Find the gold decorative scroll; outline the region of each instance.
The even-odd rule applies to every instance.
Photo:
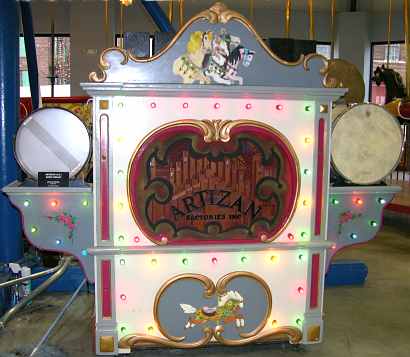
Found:
[[[203,296],[206,298],[210,298],[216,293],[216,288],[212,280],[207,277],[203,275],[197,274],[183,274],[174,277],[166,281],[161,287],[157,293],[155,298],[153,311],[154,319],[159,331],[169,340],[175,343],[184,341],[186,337],[184,336],[178,337],[170,335],[166,331],[162,326],[159,319],[158,314],[159,303],[162,296],[168,288],[176,282],[180,280],[195,280],[201,283],[204,287],[204,291]],[[203,330],[204,334],[203,340],[206,341],[207,331],[206,333],[206,328]]]
[[[105,57],[108,52],[118,51],[124,56],[124,60],[120,63],[123,65],[127,63],[130,59],[135,62],[140,63],[155,61],[167,52],[179,39],[187,28],[196,21],[205,19],[212,24],[224,24],[232,20],[235,20],[243,24],[254,36],[259,44],[267,53],[272,59],[284,65],[291,66],[297,66],[303,63],[304,57],[302,54],[296,62],[290,62],[282,59],[273,52],[270,49],[256,31],[251,22],[238,12],[228,9],[225,4],[218,2],[211,6],[210,8],[199,13],[193,17],[183,25],[171,41],[162,50],[152,57],[140,58],[134,56],[130,53],[120,48],[114,47],[106,49],[101,53],[99,63],[99,69],[101,70],[102,74],[95,72],[90,72],[89,79],[94,82],[104,82],[107,76],[105,72],[110,66]]]
[[[218,342],[224,345],[233,346],[240,346],[254,342],[263,342],[277,340],[286,340],[293,344],[299,343],[302,339],[302,332],[296,327],[285,326],[271,329],[261,332],[266,325],[272,310],[272,296],[269,287],[265,281],[257,275],[253,273],[244,271],[239,271],[230,273],[220,278],[216,285],[206,276],[199,274],[183,274],[173,277],[165,282],[158,291],[155,298],[153,313],[158,329],[165,338],[136,333],[127,335],[120,339],[119,344],[119,348],[129,348],[136,347],[140,345],[153,344],[169,347],[188,349],[204,346],[210,343],[213,337]],[[159,303],[166,290],[176,282],[182,280],[196,280],[204,286],[203,297],[210,298],[216,294],[224,294],[227,290],[227,286],[232,280],[243,277],[249,278],[254,280],[262,286],[266,295],[267,305],[265,314],[261,322],[253,331],[246,333],[239,333],[240,339],[228,339],[223,336],[224,330],[223,326],[219,325],[214,328],[208,327],[203,328],[203,336],[197,341],[188,343],[184,341],[186,337],[182,336],[178,337],[168,334],[162,326],[158,315]]]
[[[204,336],[200,340],[191,343],[175,342],[160,337],[145,335],[147,334],[130,334],[120,339],[119,344],[119,348],[132,348],[140,346],[138,345],[153,344],[168,347],[186,349],[191,349],[204,346],[210,343],[213,336],[221,344],[229,346],[242,346],[248,344],[257,342],[280,341],[287,341],[292,344],[298,344],[302,339],[302,333],[298,328],[286,326],[272,329],[264,332],[257,336],[246,338],[239,340],[227,340],[222,335],[224,331],[222,325],[215,328],[215,332],[209,328],[204,328]]]
[[[324,62],[324,66],[319,72],[324,76],[323,81],[323,86],[327,88],[347,88],[348,90],[343,99],[346,104],[353,103],[362,103],[365,95],[365,86],[363,78],[356,66],[347,61],[340,59],[327,60],[325,57],[319,54],[310,54],[305,57],[304,62],[304,66],[305,70],[309,70],[309,61],[314,58],[319,58]]]

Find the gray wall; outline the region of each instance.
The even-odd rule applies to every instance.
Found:
[[[78,83],[88,81],[88,73],[96,69],[100,51],[113,43],[107,44],[104,27],[104,2],[92,0],[59,1],[53,5],[49,2],[33,1],[33,14],[35,33],[49,33],[51,18],[55,18],[55,28],[57,33],[70,33],[72,50],[71,77],[72,75],[71,95],[84,95]],[[374,41],[387,41],[387,14],[380,12],[374,12],[372,7],[364,2],[359,8],[362,12],[356,14],[339,12],[336,48],[340,56],[355,63],[364,75],[366,80],[369,76],[370,43]],[[264,1],[255,9],[253,22],[256,29],[262,37],[283,37],[284,20],[283,11],[272,6],[273,1]],[[125,9],[125,31],[145,31],[152,32],[157,29],[139,1],[135,0],[133,5]],[[292,16],[291,36],[295,38],[307,39],[309,22],[306,12],[299,9],[293,11]],[[316,40],[330,42],[330,15],[328,11],[316,11],[315,16],[315,22]],[[117,0],[110,2],[110,22],[109,26],[112,34],[120,32],[119,25],[120,12]],[[207,0],[195,1],[191,0],[186,7],[185,14],[185,20],[212,4],[214,0]],[[404,40],[402,12],[398,11],[393,17],[392,30],[392,40]],[[225,0],[228,6],[249,17],[248,1],[242,0]],[[338,11],[346,8],[346,2],[339,2]],[[178,28],[177,10],[175,6],[174,15],[175,19],[174,24]],[[168,4],[162,3],[166,11]]]

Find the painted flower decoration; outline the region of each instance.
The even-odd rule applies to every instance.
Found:
[[[71,240],[73,239],[74,231],[79,222],[77,217],[74,216],[66,212],[63,212],[59,214],[54,216],[47,216],[48,219],[53,222],[65,224],[63,225],[68,228],[68,236],[67,238]]]
[[[361,217],[362,215],[361,213],[355,214],[357,213],[353,213],[350,211],[346,211],[342,213],[341,213],[339,217],[338,234],[340,235],[342,232],[342,228],[344,224],[348,223],[348,222]]]

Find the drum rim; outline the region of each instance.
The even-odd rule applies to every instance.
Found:
[[[389,175],[396,169],[400,162],[402,155],[403,148],[404,142],[404,134],[402,130],[399,122],[397,118],[389,112],[382,106],[372,103],[358,103],[353,105],[348,110],[341,113],[332,121],[331,130],[331,142],[332,144],[333,133],[334,130],[343,115],[352,109],[361,106],[373,106],[381,109],[393,118],[395,124],[399,129],[401,138],[400,141],[401,142],[400,147],[400,154],[396,162],[393,167],[384,177],[374,181],[365,182],[357,183],[353,181],[340,172],[340,171],[334,163],[333,157],[332,146],[330,148],[330,162],[333,169],[344,179],[349,183],[353,183],[359,185],[367,185],[376,184],[380,182]]]
[[[16,147],[17,135],[19,131],[25,122],[34,114],[40,111],[48,110],[52,109],[62,110],[68,112],[73,115],[79,120],[81,124],[85,129],[88,135],[88,139],[89,143],[88,147],[88,154],[86,159],[83,164],[78,170],[75,174],[69,175],[69,180],[75,179],[83,169],[92,157],[92,137],[90,132],[87,127],[78,115],[74,114],[73,112],[68,109],[59,107],[41,107],[34,110],[24,119],[18,124],[17,128],[16,133],[13,138],[13,152],[15,159],[19,166],[22,171],[26,174],[28,178],[38,181],[38,174],[35,178],[25,167],[17,154]]]

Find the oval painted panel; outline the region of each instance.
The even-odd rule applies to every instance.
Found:
[[[287,139],[276,130],[259,122],[246,120],[230,121],[201,121],[183,120],[167,124],[152,132],[136,150],[130,163],[128,175],[128,193],[131,210],[136,223],[148,238],[158,244],[192,244],[247,243],[270,241],[277,237],[286,226],[294,212],[299,190],[299,165],[293,149]]]

